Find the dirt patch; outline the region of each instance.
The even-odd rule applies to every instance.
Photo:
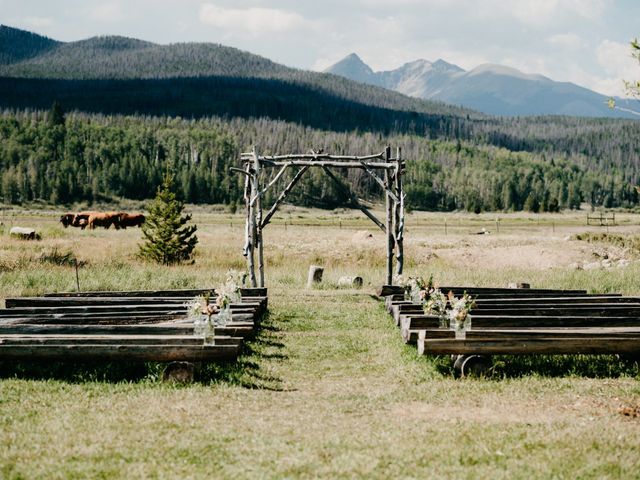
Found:
[[[619,413],[624,416],[634,418],[640,418],[640,403],[639,405],[631,406],[623,406],[618,409],[618,413]]]
[[[541,270],[557,268],[567,268],[573,265],[582,265],[595,261],[594,251],[597,249],[580,241],[567,241],[555,238],[537,238],[532,241],[523,240],[510,242],[504,238],[502,244],[495,241],[466,240],[459,246],[444,245],[444,248],[436,248],[430,249],[425,245],[425,250],[436,255],[452,265],[470,268],[489,268],[493,269],[514,268]],[[623,257],[622,252],[618,252],[619,248],[611,247],[608,255],[617,258]]]
[[[363,231],[358,231],[353,234],[351,238],[352,243],[357,245],[362,244],[367,244],[375,242],[374,236],[371,232],[362,230]]]
[[[512,424],[516,423],[535,424],[550,424],[582,417],[586,420],[592,420],[598,417],[610,416],[616,410],[614,406],[590,399],[578,398],[564,404],[552,405],[547,401],[536,401],[517,403],[510,402],[507,409],[499,399],[478,405],[459,406],[455,405],[451,406],[436,405],[418,401],[395,404],[392,408],[392,414],[409,421],[421,421],[436,420],[448,422],[474,422],[494,424]]]

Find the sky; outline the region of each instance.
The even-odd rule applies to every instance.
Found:
[[[640,80],[640,63],[631,57],[630,40],[640,36],[640,1],[634,0],[301,0],[180,0],[0,0],[0,23],[32,31],[63,41],[74,41],[98,35],[124,35],[163,44],[194,41],[219,43],[255,53],[292,67],[321,71],[354,51],[375,70],[390,70],[415,59],[436,60],[440,58],[468,70],[485,63],[503,64],[528,73],[538,73],[559,81],[569,81],[607,95],[625,96],[623,80]]]

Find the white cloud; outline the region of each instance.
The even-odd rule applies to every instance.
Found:
[[[617,42],[606,39],[600,43],[596,49],[596,54],[599,64],[609,73],[620,73],[632,70],[637,70],[637,64],[631,54],[631,48],[629,44]]]
[[[90,19],[102,22],[116,22],[124,20],[125,16],[119,4],[117,3],[101,3],[89,8],[86,13]]]
[[[29,16],[24,18],[22,23],[29,27],[36,28],[40,28],[49,27],[53,25],[53,19],[49,17],[43,17]]]
[[[199,13],[199,18],[202,23],[212,26],[228,30],[242,30],[256,35],[266,33],[288,31],[310,25],[301,15],[296,13],[277,9],[253,7],[247,8],[231,8],[221,7],[210,3],[206,3],[201,5]]]
[[[599,64],[607,75],[607,77],[599,79],[597,83],[593,88],[603,92],[606,87],[608,93],[617,95],[626,96],[623,85],[623,80],[632,81],[636,81],[640,76],[640,67],[637,60],[632,57],[630,45],[605,39],[600,43],[596,49],[596,56]]]
[[[596,19],[604,13],[612,0],[514,0],[507,2],[500,0],[490,0],[493,12],[501,12],[509,14],[522,23],[526,25],[538,27],[544,27],[562,22],[577,16],[592,20]]]
[[[570,33],[566,33],[564,34],[556,34],[549,36],[546,40],[549,44],[567,49],[573,50],[577,50],[583,48],[587,46],[587,42],[578,35]]]

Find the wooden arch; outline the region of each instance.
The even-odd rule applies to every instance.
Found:
[[[260,156],[254,151],[240,154],[243,168],[231,168],[235,171],[243,174],[245,178],[244,189],[244,198],[246,211],[244,255],[247,259],[248,272],[252,287],[265,287],[263,247],[262,232],[287,196],[309,168],[314,167],[322,168],[325,172],[341,189],[345,188],[331,168],[356,168],[365,170],[382,188],[385,193],[386,213],[386,223],[381,222],[349,189],[345,191],[353,203],[387,235],[387,284],[392,284],[394,250],[396,259],[396,274],[402,274],[403,268],[404,203],[405,197],[402,185],[402,174],[404,170],[404,163],[401,158],[401,149],[397,148],[395,158],[391,157],[391,148],[387,147],[382,153],[365,156],[344,156],[321,153],[297,154],[274,156]],[[273,187],[289,168],[297,168],[296,173],[279,195],[269,210],[263,215],[262,199],[266,192]],[[279,169],[268,183],[264,184],[264,172],[271,168]],[[257,249],[258,276],[255,269],[255,253]]]

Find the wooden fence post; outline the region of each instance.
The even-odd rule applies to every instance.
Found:
[[[260,175],[260,164],[258,156],[256,153],[254,148],[253,153],[253,157],[255,181],[255,210],[254,208],[255,216],[255,238],[258,251],[259,287],[265,287],[264,266],[263,245],[262,222],[262,205],[261,198],[262,194],[259,183]]]
[[[395,188],[398,201],[395,206],[395,241],[397,249],[396,258],[397,259],[396,272],[400,276],[403,272],[404,255],[403,246],[404,224],[405,223],[404,212],[404,196],[401,177],[402,171],[401,148],[397,146],[395,173]]]
[[[393,222],[392,199],[387,190],[385,191],[386,211],[386,223],[387,245],[387,258],[386,265],[387,269],[386,284],[391,285],[393,280],[393,253],[394,247]],[[384,178],[387,186],[391,187],[391,176],[389,170],[386,168]],[[385,152],[385,160],[388,164],[390,157],[390,147],[387,145]]]

